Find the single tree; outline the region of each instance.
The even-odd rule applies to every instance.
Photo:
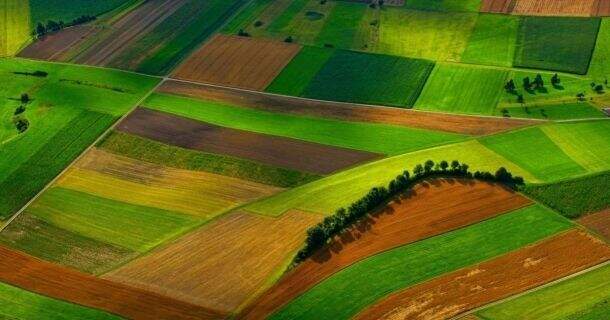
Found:
[[[551,82],[553,86],[557,86],[560,85],[561,81],[561,80],[556,72],[552,77],[551,80]]]
[[[524,89],[529,90],[530,90],[532,85],[529,77],[525,77],[523,80],[523,85]]]
[[[28,94],[27,93],[23,93],[21,96],[20,101],[24,104],[26,104],[30,102],[30,98]]]
[[[449,166],[448,162],[444,160],[440,162],[440,167],[442,171],[446,171]]]
[[[510,79],[505,85],[505,90],[508,92],[514,92],[516,90],[516,86],[513,79]]]
[[[536,88],[543,88],[544,86],[544,81],[541,75],[539,74],[537,74],[534,81],[534,84]]]

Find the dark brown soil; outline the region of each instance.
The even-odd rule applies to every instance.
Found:
[[[597,0],[593,8],[592,16],[599,16],[603,17],[610,16],[610,0]]]
[[[511,13],[515,6],[517,0],[483,0],[481,7],[481,12],[500,13]]]
[[[256,133],[221,127],[166,113],[139,107],[118,126],[118,130],[176,146],[212,153],[228,155],[247,159],[275,166],[319,174],[328,174],[343,168],[382,157],[377,154],[312,143],[299,140]]]
[[[96,32],[96,28],[88,26],[76,26],[64,29],[59,32],[47,35],[35,42],[31,44],[19,53],[20,57],[30,58],[54,61],[65,61],[65,54],[74,44]]]
[[[355,121],[381,123],[464,134],[478,135],[491,134],[538,123],[538,121],[507,119],[503,118],[456,115],[426,112],[395,108],[365,106],[353,104],[310,100],[294,97],[280,96],[259,92],[255,92],[187,83],[176,81],[167,81],[159,88],[159,92],[183,95],[190,97],[229,103],[239,106],[269,111],[331,118],[349,121]]]
[[[36,293],[93,308],[99,309],[131,319],[224,319],[227,315],[216,311],[166,297],[139,289],[130,287],[81,273],[77,271],[46,262],[20,252],[0,246],[0,281]]]
[[[608,209],[603,211],[585,216],[577,220],[579,223],[594,231],[603,236],[610,241],[610,209]]]

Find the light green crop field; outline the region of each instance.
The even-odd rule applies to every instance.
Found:
[[[20,0],[3,0],[0,4],[0,57],[13,55],[27,43],[30,39],[30,7],[28,1]]]
[[[334,7],[315,41],[319,45],[331,45],[338,48],[350,49],[354,48],[360,49],[358,43],[366,43],[366,40],[356,38],[362,34],[356,26],[360,26],[360,22],[365,15],[365,11],[370,9],[363,3],[339,1],[335,3]]]
[[[416,109],[460,113],[492,115],[498,103],[509,71],[499,69],[449,63],[437,63],[415,106]]]
[[[596,45],[590,65],[588,75],[598,82],[602,82],[610,78],[610,19],[604,18],[601,23]]]
[[[89,319],[93,320],[102,319],[121,319],[121,318],[105,312],[50,298],[2,283],[0,283],[0,318],[4,319],[23,320],[33,319],[48,320],[73,319]]]
[[[527,104],[523,106],[514,106],[496,109],[494,116],[503,116],[502,110],[506,110],[510,117],[539,119],[554,120],[585,119],[600,118],[606,118],[607,116],[599,109],[586,102],[576,102],[570,103],[534,105]]]
[[[334,274],[294,300],[274,314],[270,319],[349,319],[367,306],[398,290],[403,289],[432,278],[512,251],[572,227],[568,220],[541,206],[534,205],[461,229],[384,252],[356,263]]]
[[[547,136],[542,129],[535,127],[482,138],[480,140],[485,146],[508,159],[531,173],[537,178],[543,181],[554,181],[584,174],[588,171],[572,159]]]
[[[610,172],[603,173],[550,184],[541,184],[527,185],[523,190],[524,193],[569,218],[577,218],[585,214],[597,212],[605,209],[610,208]]]
[[[204,171],[285,188],[297,186],[318,179],[317,175],[271,166],[239,158],[222,155],[201,152],[169,145],[137,136],[119,132],[112,132],[98,147],[112,153],[147,162],[175,168],[196,171]]]
[[[319,72],[334,53],[334,49],[305,46],[299,52],[264,91],[280,94],[296,96],[300,96],[304,91],[315,76]]]
[[[478,12],[481,4],[481,0],[442,0],[438,1],[422,0],[408,0],[405,4],[405,8],[420,10],[440,11],[455,12]]]
[[[520,18],[515,16],[492,14],[480,14],[477,19],[475,27],[470,37],[466,48],[461,58],[461,62],[468,63],[509,67],[513,65],[517,33],[519,29]]]
[[[600,18],[570,18],[548,17],[524,17],[520,26],[516,49],[514,66],[542,69],[562,71],[586,75],[595,45],[600,24]]]
[[[401,107],[409,107],[413,106],[423,87],[433,67],[433,62],[427,60],[406,58],[394,56],[364,53],[352,51],[337,50],[310,82],[302,95],[309,98],[336,101],[387,105]]]
[[[4,219],[21,207],[102,133],[109,126],[157,84],[157,79],[111,70],[40,62],[18,59],[0,59],[0,139],[0,151],[3,155],[0,159],[0,219]],[[24,132],[19,134],[14,124],[14,111],[21,105],[20,98],[22,94],[28,94],[31,100],[25,107],[25,111],[18,116],[29,121],[29,128]],[[47,78],[13,73],[18,72],[32,73],[36,71],[48,72]]]
[[[169,95],[154,94],[143,104],[147,107],[157,110],[167,112],[221,126],[261,133],[292,138],[330,145],[374,152],[389,155],[393,155],[459,140],[465,138],[462,135],[388,125],[356,122],[348,122],[330,119],[303,117],[257,110]]]
[[[494,172],[500,167],[505,167],[514,174],[524,177],[527,182],[534,182],[538,181],[531,174],[490,150],[475,140],[409,153],[367,164],[342,172],[284,192],[252,204],[245,208],[250,211],[261,214],[277,216],[290,209],[298,209],[325,214],[331,214],[340,207],[347,206],[367,193],[372,187],[383,186],[405,170],[411,171],[415,165],[422,163],[429,159],[436,162],[457,160],[468,164],[473,172],[478,170]]]
[[[68,6],[65,1],[59,0],[19,0],[30,3],[31,11],[31,20],[33,24],[41,23],[45,23],[49,20],[70,22],[74,19],[84,15],[95,16],[108,12],[122,6],[126,6],[134,3],[138,0],[106,0],[102,1],[96,0],[72,0]]]
[[[541,127],[546,135],[572,159],[591,172],[596,172],[610,170],[610,138],[610,121],[587,121],[589,122],[564,123]]]
[[[103,242],[126,248],[133,251],[144,252],[175,236],[184,232],[203,221],[194,217],[156,208],[133,205],[91,195],[86,193],[58,187],[54,187],[45,192],[42,196],[26,209],[28,213],[33,215],[42,220],[59,228]]]
[[[423,58],[438,61],[459,61],[468,44],[470,36],[475,27],[477,19],[477,13],[453,13],[426,11],[416,11],[393,7],[386,7],[380,13],[379,39],[373,51],[393,55]]]
[[[609,314],[610,308],[608,301],[610,297],[610,264],[578,276],[500,304],[492,306],[476,313],[479,316],[485,319],[502,320],[522,319],[527,320],[547,320],[566,319],[595,320],[602,319]],[[596,316],[593,312],[599,312]]]
[[[233,34],[237,33],[240,29],[245,30],[251,26],[253,27],[254,24],[257,20],[257,18],[269,5],[273,3],[273,0],[253,0],[243,7],[241,11],[223,27],[221,31],[225,33]]]

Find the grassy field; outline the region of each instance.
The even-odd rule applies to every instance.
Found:
[[[143,104],[150,108],[222,126],[255,132],[304,140],[323,144],[362,150],[391,155],[407,152],[462,139],[464,136],[425,130],[378,124],[354,122],[347,122],[328,119],[305,117],[263,111],[169,95],[154,94]]]
[[[542,129],[538,128],[530,128],[512,132],[486,137],[479,140],[487,147],[508,159],[531,173],[537,178],[543,181],[553,181],[587,173],[584,168],[572,159],[546,135]]]
[[[584,274],[514,299],[485,309],[475,314],[485,319],[503,320],[516,319],[530,319],[549,320],[553,319],[588,320],[603,319],[610,311],[608,303],[610,296],[610,264]]]
[[[367,306],[392,292],[402,289],[435,277],[517,249],[572,227],[571,223],[553,212],[542,207],[534,205],[471,226],[378,254],[355,264],[331,276],[275,313],[270,319],[348,319]]]
[[[600,24],[600,19],[537,17],[524,17],[520,26],[516,49],[514,66],[570,72],[580,74],[586,74],[588,69],[595,45]]]
[[[488,65],[494,65],[508,67],[512,66],[514,58],[516,39],[519,28],[520,18],[515,16],[491,14],[480,14],[477,19],[475,27],[470,37],[466,48],[461,58],[461,62]]]
[[[281,72],[265,90],[265,91],[273,93],[295,96],[301,96],[309,84],[316,75],[324,66],[334,53],[333,49],[305,46],[300,51]]]
[[[495,116],[503,116],[504,109],[510,117],[527,118],[549,120],[589,119],[594,118],[605,118],[606,116],[602,111],[587,102],[575,102],[571,103],[567,102],[565,103],[544,105],[536,105],[514,106],[503,108],[499,108],[495,109]]]
[[[410,9],[421,10],[439,11],[456,12],[478,12],[480,7],[481,0],[443,0],[439,1],[419,0],[410,0],[406,2],[405,7]]]
[[[592,77],[597,82],[602,82],[610,77],[610,19],[604,18],[601,23],[596,45],[589,69],[588,76]]]
[[[413,106],[433,66],[432,62],[424,60],[406,58],[384,55],[371,54],[340,50],[335,52],[332,56],[311,81],[303,93],[305,97],[317,99],[387,105],[403,107]]]
[[[222,155],[201,152],[168,145],[140,137],[119,132],[113,132],[98,146],[104,150],[120,155],[143,161],[185,170],[204,171],[266,184],[286,188],[296,186],[319,179],[316,175],[267,165],[243,159]]]
[[[36,62],[19,59],[2,59],[0,63],[0,117],[0,151],[3,155],[0,160],[0,219],[4,219],[24,204],[101,134],[110,125],[120,116],[127,111],[157,83],[156,79],[115,71],[93,68]],[[13,123],[13,113],[21,104],[20,95],[28,93],[31,101],[25,105],[25,111],[20,116],[30,122],[27,130],[19,135]],[[32,73],[36,71],[48,72],[48,77],[38,77],[13,73],[17,72]]]
[[[30,7],[28,1],[18,0],[4,0],[0,5],[0,57],[13,55],[27,43],[30,39]]]
[[[338,1],[340,2],[336,2],[326,22],[315,40],[316,45],[331,45],[338,48],[350,49],[353,48],[360,49],[359,43],[363,43],[363,40],[357,39],[361,34],[358,27],[360,22],[363,18],[368,7],[364,3]]]
[[[387,7],[380,14],[379,38],[377,43],[374,47],[375,52],[404,56],[422,58],[438,61],[459,61],[468,44],[469,37],[475,27],[478,14],[472,13],[455,13],[407,10],[403,8]]]
[[[500,98],[504,84],[508,75],[508,71],[491,68],[486,68],[468,65],[437,63],[419,98],[414,108],[425,110],[438,111],[457,113],[480,114],[489,115],[493,114]]]
[[[529,182],[536,180],[531,174],[490,150],[474,140],[406,154],[363,165],[281,193],[245,207],[249,210],[260,214],[273,215],[279,215],[290,209],[296,208],[306,211],[330,214],[342,206],[346,206],[363,196],[373,187],[386,185],[392,179],[405,170],[412,170],[415,165],[422,163],[429,159],[438,162],[445,160],[450,161],[456,159],[469,165],[471,170],[494,171],[503,166],[515,174],[522,176]]]
[[[105,312],[50,298],[2,283],[0,283],[0,318],[17,320],[38,319],[44,320],[59,319],[119,319],[121,318]]]
[[[577,218],[585,214],[597,212],[610,207],[610,172],[603,173],[571,180],[550,184],[536,184],[526,186],[523,190],[524,193],[569,218]]]
[[[31,20],[34,25],[40,22],[45,23],[49,20],[70,22],[74,19],[84,15],[95,16],[102,14],[122,6],[136,3],[137,0],[106,0],[102,1],[92,0],[79,0],[73,1],[68,5],[66,5],[65,1],[57,0],[29,0],[31,11]]]

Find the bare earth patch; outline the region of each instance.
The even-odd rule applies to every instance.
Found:
[[[610,209],[606,209],[606,210],[596,213],[588,215],[577,220],[579,223],[596,232],[603,236],[610,241]]]

